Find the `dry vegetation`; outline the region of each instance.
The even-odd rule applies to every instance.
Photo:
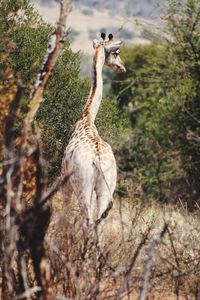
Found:
[[[138,204],[136,200],[123,198],[115,199],[114,206],[107,218],[94,228],[87,225],[85,221],[85,211],[77,199],[72,203],[66,203],[59,190],[61,185],[65,185],[68,178],[61,182],[55,182],[51,189],[47,190],[45,184],[38,132],[37,127],[33,131],[32,126],[35,111],[31,110],[25,117],[26,128],[22,127],[20,139],[16,141],[12,135],[13,126],[21,96],[22,88],[20,84],[15,97],[9,97],[10,107],[4,133],[4,157],[1,186],[1,202],[0,211],[1,221],[0,235],[1,239],[0,264],[0,299],[4,300],[23,299],[138,299],[200,299],[200,235],[199,212],[189,213],[186,208],[177,208],[173,206],[142,203]],[[49,74],[52,69],[52,53],[59,50],[62,40],[59,36],[55,47],[50,54],[45,65],[45,74]],[[35,91],[31,96],[40,95],[35,99],[39,109],[43,90],[45,86],[44,77],[40,77],[39,91]],[[65,22],[61,20],[59,26]]]
[[[76,206],[66,208],[63,202],[62,196],[58,193],[53,199],[53,214],[46,238],[47,250],[54,269],[54,277],[53,289],[57,295],[64,295],[76,299],[123,299],[162,299],[198,299],[199,295],[198,285],[200,278],[200,269],[199,214],[188,214],[186,210],[168,206],[162,206],[151,204],[147,205],[137,204],[132,201],[116,199],[114,207],[105,221],[100,224],[96,230],[85,226],[84,218]],[[74,216],[72,213],[74,207]]]

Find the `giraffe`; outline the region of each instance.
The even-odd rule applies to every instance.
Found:
[[[95,119],[102,99],[103,87],[102,71],[104,64],[119,73],[126,73],[125,67],[119,56],[121,41],[114,41],[111,33],[107,40],[105,33],[101,33],[101,40],[94,39],[93,44],[94,52],[93,63],[93,79],[90,91],[81,119],[76,123],[74,131],[66,148],[62,164],[62,177],[67,174],[71,174],[69,178],[69,184],[74,193],[79,199],[83,201],[87,211],[87,219],[90,224],[98,224],[98,222],[107,216],[109,210],[112,206],[112,196],[116,185],[117,175],[116,161],[110,145],[99,136],[95,123]],[[70,193],[70,189],[65,189],[65,193]]]

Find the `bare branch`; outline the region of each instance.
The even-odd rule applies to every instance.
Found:
[[[155,250],[158,245],[162,240],[169,225],[165,224],[162,230],[153,240],[149,247],[148,252],[146,264],[144,269],[143,280],[141,291],[140,295],[139,300],[145,300],[148,289],[148,283],[150,275],[152,264],[153,257],[155,252]]]
[[[22,294],[14,298],[14,300],[18,300],[31,297],[31,295],[40,291],[41,291],[41,287],[35,286],[35,287],[28,289]]]
[[[145,244],[149,237],[149,234],[152,228],[151,225],[147,230],[147,231],[143,236],[138,246],[137,247],[136,251],[134,253],[133,257],[132,257],[130,265],[125,275],[128,276],[130,275],[135,265],[137,259],[142,248]]]
[[[4,142],[7,149],[9,149],[12,141],[13,135],[13,127],[16,116],[17,108],[18,110],[19,106],[23,90],[21,83],[19,83],[18,86],[18,88],[15,96],[10,106],[10,108],[6,122],[4,138]]]
[[[43,176],[43,167],[41,161],[41,152],[38,135],[32,134],[37,132],[37,128],[33,133],[32,128],[34,119],[42,102],[42,95],[57,59],[63,47],[63,43],[66,37],[65,23],[69,12],[67,0],[61,1],[60,17],[55,32],[51,38],[45,59],[30,97],[30,108],[24,120],[23,128],[20,134],[20,138],[17,144],[13,142],[13,131],[17,110],[19,106],[23,89],[20,83],[16,95],[11,105],[9,114],[5,128],[5,155],[4,174],[2,182],[3,190],[3,200],[5,199],[5,206],[1,214],[6,213],[6,216],[2,222],[1,243],[1,260],[0,271],[3,275],[2,291],[3,299],[20,299],[31,298],[33,293],[35,297],[44,296],[48,291],[48,285],[47,268],[42,269],[42,262],[46,255],[44,245],[44,238],[49,220],[50,216],[50,208],[42,206],[57,190],[61,183],[60,182],[45,194],[45,188]],[[29,204],[27,197],[31,190],[31,199]],[[33,282],[36,287],[30,288]],[[29,272],[31,267],[31,275]],[[30,176],[26,177],[27,173]]]

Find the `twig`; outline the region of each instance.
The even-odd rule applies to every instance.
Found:
[[[52,197],[59,189],[60,188],[66,183],[67,183],[72,174],[69,174],[65,176],[61,179],[63,180],[58,179],[55,183],[52,188],[48,190],[45,194],[43,194],[41,198],[38,202],[38,203],[37,210],[39,205],[40,208],[41,207],[48,201],[48,199]]]
[[[161,232],[155,237],[150,245],[148,252],[146,264],[144,269],[143,278],[143,282],[140,295],[139,300],[145,300],[146,298],[147,293],[148,289],[148,284],[151,271],[152,264],[153,262],[153,258],[155,251],[156,248],[163,238],[166,231],[167,231],[168,226],[169,225],[165,224]]]
[[[33,294],[38,292],[41,291],[41,287],[35,286],[35,287],[28,289],[23,293],[18,296],[14,298],[14,300],[18,300],[26,298],[28,298]]]
[[[21,83],[19,81],[17,91],[13,100],[10,106],[9,112],[6,121],[4,139],[4,143],[7,151],[9,150],[12,142],[13,134],[13,128],[17,110],[19,107],[20,102],[23,90],[23,87]]]
[[[3,196],[3,201],[5,201],[4,196],[5,190],[3,186],[6,181],[6,179],[7,173],[10,167],[14,168],[14,166],[17,162],[17,158],[15,157],[14,152],[12,148],[13,134],[14,129],[13,131],[14,124],[16,117],[17,110],[19,107],[23,91],[23,87],[21,83],[19,81],[17,91],[13,100],[11,103],[6,121],[5,127],[4,140],[5,149],[3,165],[3,172],[2,177],[0,181],[0,195]]]
[[[135,265],[137,259],[142,248],[145,244],[149,236],[150,230],[151,232],[152,227],[150,226],[147,230],[147,231],[144,235],[137,248],[131,260],[130,266],[129,267],[125,274],[125,276],[129,276],[133,269]]]

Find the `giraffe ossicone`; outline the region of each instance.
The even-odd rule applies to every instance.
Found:
[[[93,60],[93,79],[89,95],[81,118],[76,124],[75,129],[66,148],[62,164],[62,177],[71,174],[68,183],[69,189],[63,189],[64,197],[70,198],[68,193],[73,193],[86,206],[89,222],[93,224],[97,223],[108,214],[108,210],[112,207],[112,199],[116,184],[117,174],[116,162],[110,145],[99,136],[95,123],[95,119],[101,103],[103,91],[103,86],[102,71],[104,64],[119,73],[125,73],[126,69],[119,55],[120,51],[121,41],[115,41],[111,33],[106,40],[106,35],[102,32],[100,40],[93,40],[94,55]]]

